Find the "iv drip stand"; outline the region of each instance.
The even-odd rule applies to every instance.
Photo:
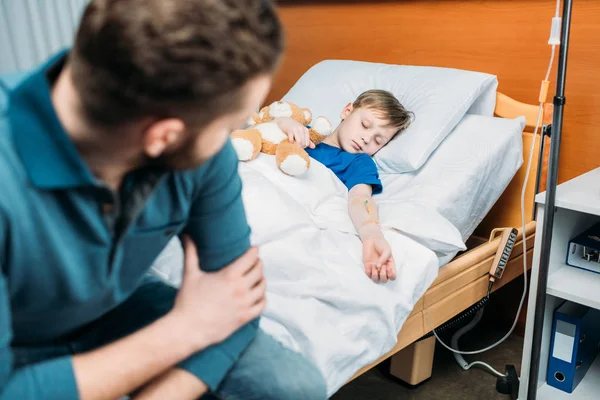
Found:
[[[552,126],[552,138],[550,142],[550,150],[545,202],[545,211],[543,220],[538,282],[536,295],[531,357],[528,383],[527,400],[536,400],[538,387],[538,380],[540,373],[540,359],[542,335],[542,329],[546,298],[549,262],[555,207],[555,200],[558,172],[559,153],[560,147],[565,99],[564,94],[567,65],[567,58],[571,20],[572,0],[564,0],[563,5],[561,37],[556,86],[556,94],[553,101],[554,107]]]

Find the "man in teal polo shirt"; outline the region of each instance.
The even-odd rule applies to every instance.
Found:
[[[0,399],[114,399],[128,394],[140,399],[193,399],[209,392],[226,399],[325,399],[325,385],[318,369],[303,356],[286,349],[258,329],[257,320],[265,305],[265,284],[257,249],[250,247],[248,227],[240,195],[241,182],[237,172],[237,157],[227,138],[264,99],[283,48],[282,30],[272,4],[268,1],[150,0],[92,0],[84,13],[72,50],[60,53],[16,83],[0,85],[0,237]],[[182,286],[178,291],[147,274],[152,262],[174,235],[181,235],[187,252]]]

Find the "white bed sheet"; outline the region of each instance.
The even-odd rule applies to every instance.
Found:
[[[347,212],[347,190],[331,171],[315,161],[305,176],[294,178],[284,175],[276,167],[274,157],[261,154],[255,161],[241,165],[239,170],[244,184],[243,196],[252,233],[252,243],[259,245],[268,284],[268,305],[261,322],[261,328],[290,348],[301,352],[313,360],[326,378],[329,394],[336,392],[356,371],[379,358],[395,345],[397,334],[416,303],[437,276],[440,263],[453,255],[435,253],[417,238],[387,228],[384,233],[392,248],[398,271],[396,281],[383,285],[374,284],[364,275],[361,257],[362,249],[360,239],[354,234]],[[486,133],[482,131],[480,122],[466,117],[466,122],[446,139],[427,163],[418,172],[394,176],[383,176],[384,192],[377,200],[386,215],[392,216],[405,205],[421,206],[420,218],[451,233],[441,215],[458,225],[457,236],[468,236],[504,189],[522,162],[520,133],[496,129]],[[156,261],[153,267],[154,272],[175,285],[180,283],[182,259],[179,243],[172,242]],[[392,218],[384,217],[381,222],[393,224]],[[399,230],[412,230],[410,225]],[[412,234],[424,233],[415,229]]]

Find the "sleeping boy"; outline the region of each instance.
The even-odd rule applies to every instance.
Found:
[[[370,90],[363,93],[353,102],[345,106],[340,115],[341,121],[335,130],[323,142],[316,146],[310,141],[308,129],[292,118],[279,118],[274,120],[282,130],[287,133],[290,139],[306,149],[309,155],[333,171],[349,190],[348,196],[349,214],[363,244],[363,260],[365,272],[373,281],[385,283],[389,280],[394,280],[396,276],[395,262],[389,244],[384,237],[378,221],[378,210],[372,195],[380,193],[383,189],[375,163],[371,157],[399,133],[407,128],[412,121],[413,113],[409,111],[389,92],[382,90]]]

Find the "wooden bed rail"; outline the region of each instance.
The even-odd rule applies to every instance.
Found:
[[[501,196],[485,218],[476,229],[475,234],[479,236],[487,237],[492,229],[500,227],[520,227],[522,223],[521,208],[521,195],[526,173],[526,166],[533,137],[533,130],[535,126],[538,113],[539,105],[533,105],[520,102],[498,91],[496,99],[495,115],[504,118],[516,118],[523,115],[526,119],[526,126],[532,132],[523,132],[522,138],[523,154],[523,164]],[[532,222],[537,171],[540,153],[540,143],[541,125],[537,134],[533,157],[525,194],[525,222]],[[543,103],[542,126],[552,122],[553,105],[549,103]],[[540,191],[544,190],[547,166],[547,162],[543,159],[540,180]],[[547,140],[544,157],[546,157],[549,148]]]
[[[496,98],[495,114],[500,117],[509,118],[516,118],[523,115],[526,119],[526,126],[530,128],[535,128],[539,107],[535,105],[532,105],[520,102],[498,91]],[[547,125],[552,122],[553,104],[549,103],[544,103],[541,125]]]

